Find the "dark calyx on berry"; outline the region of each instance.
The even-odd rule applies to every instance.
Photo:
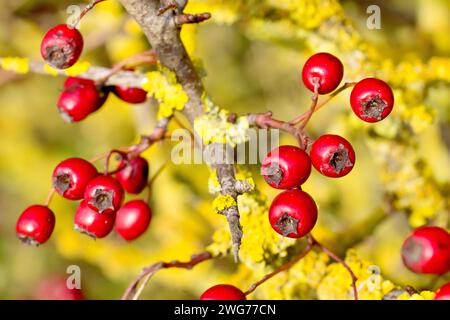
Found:
[[[265,167],[263,167],[261,171],[262,175],[266,176],[265,178],[268,183],[272,183],[278,187],[283,179],[283,171],[280,167],[278,163],[272,162],[269,166]]]
[[[41,243],[36,240],[35,239],[34,237],[22,234],[18,234],[17,236],[21,243],[28,245],[34,246],[38,247]]]
[[[388,106],[387,102],[381,99],[378,95],[373,98],[369,98],[364,101],[361,102],[361,107],[363,111],[361,115],[362,118],[374,118],[378,120],[379,121],[383,119],[382,116],[383,112]]]
[[[347,149],[345,148],[343,144],[339,144],[338,148],[333,154],[329,162],[329,165],[333,167],[336,173],[338,174],[344,169],[348,167],[352,167],[354,165],[353,164],[349,158],[349,153]]]
[[[293,217],[288,214],[283,214],[276,223],[275,225],[279,228],[282,233],[283,236],[287,236],[290,234],[297,234],[298,230],[298,225],[299,221]]]
[[[405,243],[403,247],[402,248],[402,255],[404,258],[407,265],[414,265],[418,263],[422,260],[422,256],[424,248],[421,242],[414,238],[409,238]]]
[[[97,238],[97,236],[92,232],[87,231],[84,227],[80,226],[79,225],[75,223],[74,228],[76,231],[93,239],[94,240],[98,239]]]
[[[70,175],[68,174],[60,174],[55,177],[53,183],[54,187],[59,194],[62,194],[70,188],[71,180]]]
[[[59,69],[64,69],[70,66],[69,62],[74,53],[74,45],[72,40],[68,40],[67,44],[62,46],[56,45],[56,44],[45,48],[45,53],[44,57],[47,62],[51,65]]]
[[[88,203],[92,204],[95,208],[97,208],[99,213],[102,213],[107,210],[113,210],[115,209],[113,203],[114,191],[110,190],[106,190],[96,189],[95,192],[93,199]]]

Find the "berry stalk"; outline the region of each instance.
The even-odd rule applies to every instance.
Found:
[[[138,288],[140,282],[143,288],[150,278],[157,272],[162,269],[174,268],[191,269],[197,265],[203,262],[214,258],[210,252],[206,251],[201,253],[192,255],[190,260],[185,262],[176,260],[169,262],[158,262],[147,267],[143,269],[140,275],[138,275],[128,287],[122,296],[122,300],[130,300],[130,298],[137,300],[142,290]]]
[[[72,25],[73,28],[76,28],[79,23],[84,16],[98,4],[107,0],[94,0],[87,5],[80,14],[79,16]]]
[[[339,88],[330,94],[326,97],[324,99],[322,102],[318,102],[317,106],[314,108],[314,112],[316,112],[323,107],[331,100],[335,97],[340,93],[348,88],[352,87],[356,85],[356,82],[347,82]],[[304,113],[295,118],[288,122],[291,125],[296,125],[302,122],[307,118],[309,111],[308,111]]]
[[[276,275],[284,271],[288,270],[304,257],[313,249],[314,245],[312,242],[308,242],[307,246],[306,247],[300,254],[295,257],[290,261],[284,264],[270,273],[266,275],[262,278],[256,282],[251,285],[248,290],[244,293],[246,296],[252,293],[261,285]]]

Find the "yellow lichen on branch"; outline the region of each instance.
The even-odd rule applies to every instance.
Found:
[[[183,110],[185,105],[188,101],[188,97],[182,87],[177,81],[175,74],[163,66],[159,65],[158,67],[159,71],[151,71],[146,74],[147,80],[142,87],[147,91],[149,96],[153,96],[159,103],[158,119],[165,118],[172,116],[175,110],[179,111]]]

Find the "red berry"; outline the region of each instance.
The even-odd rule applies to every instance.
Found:
[[[134,104],[137,104],[145,102],[147,98],[147,91],[144,90],[140,88],[134,87],[119,86],[115,86],[113,91],[117,97],[126,102]]]
[[[84,296],[81,290],[76,288],[70,289],[68,288],[67,281],[64,277],[56,276],[52,276],[52,277],[45,279],[38,284],[33,296],[34,299],[43,300],[84,300]]]
[[[335,90],[342,80],[344,71],[343,65],[338,58],[331,54],[323,52],[315,54],[308,59],[305,64],[302,71],[302,78],[305,85],[310,91],[314,92],[315,83],[316,85],[317,81],[319,85],[318,94],[326,94]]]
[[[311,161],[307,153],[303,150],[295,146],[284,145],[270,151],[262,163],[262,175],[267,183],[274,188],[281,189],[290,189],[298,186],[304,183],[308,178],[311,172]]]
[[[352,90],[350,98],[350,103],[355,114],[364,121],[372,123],[380,121],[387,117],[392,111],[394,103],[394,95],[389,85],[383,81],[375,78],[366,78],[357,83]]]
[[[415,229],[412,233],[404,242],[401,251],[404,264],[412,271],[416,273],[433,274],[440,275],[450,271],[450,234],[443,228],[432,226],[425,226]]]
[[[53,182],[53,186],[58,193],[65,198],[71,200],[78,200],[83,198],[85,189],[90,180],[91,180],[98,175],[97,169],[89,162],[80,158],[69,158],[58,164],[54,170],[52,178]]]
[[[123,168],[116,174],[116,178],[127,192],[133,194],[137,194],[141,193],[146,186],[148,182],[149,166],[148,161],[144,158],[138,156],[130,160],[122,160],[120,164],[119,163],[119,168]]]
[[[445,284],[439,289],[438,289],[437,293],[434,299],[435,300],[450,300],[450,282],[449,282]]]
[[[54,27],[47,32],[44,37],[41,44],[41,55],[48,64],[59,69],[65,69],[75,64],[80,57],[83,47],[83,38],[81,34],[77,29],[66,24],[62,24]]]
[[[239,289],[231,285],[225,284],[220,284],[212,287],[207,290],[201,295],[200,300],[246,300],[245,294]]]
[[[38,246],[37,245],[45,243],[50,237],[54,229],[55,223],[55,218],[54,214],[47,206],[37,205],[32,205],[25,210],[21,215],[18,220],[16,226],[16,232],[20,240],[24,243]]]
[[[88,184],[85,189],[84,195],[84,199],[87,203],[90,208],[102,214],[105,213],[111,213],[117,211],[120,207],[122,203],[124,195],[123,189],[120,183],[114,178],[110,176],[105,175],[101,175],[91,180]]]
[[[115,230],[123,239],[128,240],[134,240],[146,231],[150,223],[151,219],[151,209],[145,201],[141,200],[133,200],[124,204],[117,212],[115,224]]]
[[[70,86],[66,87],[59,97],[57,104],[58,109],[63,119],[68,122],[77,122],[83,120],[90,114],[96,111],[102,104],[105,100],[105,96],[96,86],[93,82],[84,81],[78,82],[74,80],[69,80]]]
[[[106,101],[109,95],[109,88],[106,86],[102,86],[101,88],[95,84],[94,80],[75,77],[68,77],[64,83],[64,89],[68,89],[78,86],[76,85],[81,85],[95,87],[97,90],[99,96],[99,100],[96,106],[96,110],[97,110],[103,106],[103,105]]]
[[[282,191],[273,201],[269,210],[269,221],[275,231],[283,236],[293,238],[299,238],[309,233],[313,228],[317,220],[317,207],[312,197],[305,192],[297,189]]]
[[[74,221],[75,229],[82,233],[87,235],[95,239],[98,238],[104,238],[112,231],[114,224],[116,213],[108,214],[101,214],[90,208],[84,199],[79,205],[77,209],[75,214]]]
[[[82,78],[76,77],[67,77],[67,78],[64,83],[64,89],[72,87],[78,85],[95,85],[95,83],[93,80],[89,79]]]
[[[326,134],[319,137],[313,144],[310,151],[311,160],[314,167],[322,174],[328,177],[333,177],[333,178],[345,176],[352,170],[355,164],[355,153],[350,143],[342,137],[337,135]]]

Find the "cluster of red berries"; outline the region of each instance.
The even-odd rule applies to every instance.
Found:
[[[129,159],[122,159],[114,176],[107,173],[101,175],[90,162],[80,158],[69,158],[58,164],[54,170],[52,177],[53,187],[58,194],[69,200],[81,200],[75,214],[74,221],[75,229],[94,238],[102,238],[107,236],[115,226],[116,233],[126,240],[134,240],[146,231],[151,219],[151,209],[144,200],[131,200],[122,205],[125,192],[132,194],[140,194],[147,185],[149,166],[147,160],[139,156]],[[32,205],[23,212],[17,222],[16,229],[19,239],[26,243],[36,245],[43,244],[51,237],[55,224],[55,215],[47,206],[39,205]]]
[[[64,84],[63,92],[61,93],[57,103],[58,110],[65,121],[72,122],[78,122],[82,120],[99,109],[106,101],[110,91],[112,92],[123,101],[134,104],[143,103],[147,97],[147,92],[141,88],[137,88],[121,86],[106,86],[101,83],[97,83],[91,80],[73,77],[69,77]],[[75,27],[65,24],[61,24],[49,30],[44,37],[41,44],[41,55],[48,64],[59,69],[64,69],[69,67],[76,63],[80,56],[83,48],[83,38],[81,34]]]
[[[301,189],[301,185],[309,178],[312,166],[324,176],[336,178],[345,176],[354,168],[356,156],[352,145],[344,138],[338,135],[326,134],[321,136],[312,144],[309,154],[302,148],[290,145],[283,145],[270,151],[262,162],[261,173],[266,182],[273,188],[285,190],[273,200],[269,210],[269,222],[274,230],[285,237],[300,238],[308,234],[316,224],[318,213],[317,205],[312,197]],[[368,78],[359,82],[354,86],[350,99],[350,103],[355,114],[361,119],[367,122],[376,122],[385,118],[392,110],[394,102],[393,93],[389,85],[381,80],[373,78]],[[335,90],[341,82],[343,77],[343,65],[338,58],[328,53],[319,53],[310,57],[303,67],[302,78],[306,87],[316,94],[328,94]],[[200,299],[205,300],[245,300],[245,294],[239,289],[230,285],[217,285],[204,292]]]
[[[346,176],[355,166],[355,153],[351,144],[344,138],[338,135],[326,134],[321,136],[312,144],[309,154],[303,149],[296,146],[284,145],[269,152],[262,164],[262,174],[266,182],[273,188],[286,190],[277,196],[273,201],[269,210],[269,220],[271,225],[276,232],[286,237],[297,238],[303,237],[312,230],[317,220],[317,206],[312,197],[301,189],[301,185],[309,178],[312,166],[324,176],[335,178]],[[392,91],[388,85],[381,80],[373,78],[367,78],[356,84],[351,94],[350,103],[356,115],[363,120],[369,122],[375,122],[384,119],[392,110],[394,101]],[[343,77],[343,65],[338,58],[328,53],[319,53],[310,57],[305,64],[302,71],[302,79],[307,88],[317,94],[326,94],[335,90],[339,85]]]
[[[389,85],[380,79],[374,78],[367,78],[358,82],[353,88],[350,97],[350,104],[354,113],[361,119],[366,122],[377,122],[382,120],[390,114],[393,108],[394,102],[394,95]],[[343,65],[338,58],[328,53],[317,53],[309,58],[304,65],[302,72],[302,78],[305,85],[309,90],[313,92],[317,91],[318,94],[326,94],[330,93],[336,89],[342,81],[344,70]]]

